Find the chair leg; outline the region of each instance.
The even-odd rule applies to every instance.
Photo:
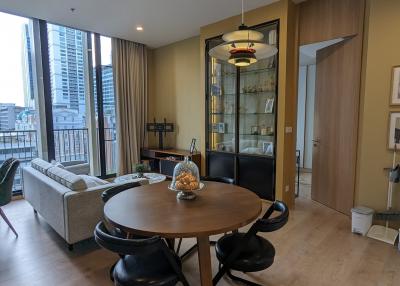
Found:
[[[114,270],[115,267],[118,262],[117,260],[111,267],[109,271],[109,276],[111,281],[114,282],[114,278],[113,274]]]
[[[233,281],[237,281],[246,285],[253,286],[262,286],[264,285],[258,284],[257,283],[241,278],[236,276],[232,274],[231,270],[228,270],[227,273],[230,279],[235,280]]]
[[[178,242],[178,245],[176,251],[176,253],[179,257],[179,254],[182,242],[183,239],[181,237]]]
[[[7,217],[1,208],[0,209],[0,214],[1,216],[5,221],[14,233],[17,238],[18,236],[18,234],[14,228],[11,223],[8,219]]]

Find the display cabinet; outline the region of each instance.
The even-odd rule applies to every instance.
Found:
[[[224,61],[218,60],[208,55],[209,50],[222,42],[222,38],[218,37],[206,40],[206,152],[206,170],[208,176],[222,176],[234,178],[236,183],[253,191],[262,198],[270,200],[275,200],[275,163],[277,110],[278,96],[277,84],[278,76],[278,54],[269,58],[260,60],[247,67],[237,67]],[[267,43],[278,47],[279,21],[273,21],[252,28],[263,33]]]

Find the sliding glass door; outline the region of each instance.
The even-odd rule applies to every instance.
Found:
[[[54,142],[55,160],[64,163],[89,163],[88,124],[87,126],[86,104],[87,93],[85,80],[89,80],[85,75],[87,68],[84,63],[84,57],[86,57],[85,40],[86,42],[86,32],[62,26],[51,24],[47,24],[49,62],[52,106],[52,115],[54,138]]]

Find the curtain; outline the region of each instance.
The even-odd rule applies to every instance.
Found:
[[[133,166],[140,161],[140,148],[146,145],[146,140],[145,126],[147,118],[148,93],[147,80],[147,49],[144,45],[124,40],[113,38],[112,43],[112,57],[115,89],[116,95],[117,139],[118,153],[117,168],[118,176],[134,172]]]

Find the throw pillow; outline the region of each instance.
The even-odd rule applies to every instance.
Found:
[[[79,175],[79,177],[80,177],[84,180],[87,187],[88,188],[90,188],[102,185],[108,184],[110,182],[101,179],[94,176],[84,175]]]

